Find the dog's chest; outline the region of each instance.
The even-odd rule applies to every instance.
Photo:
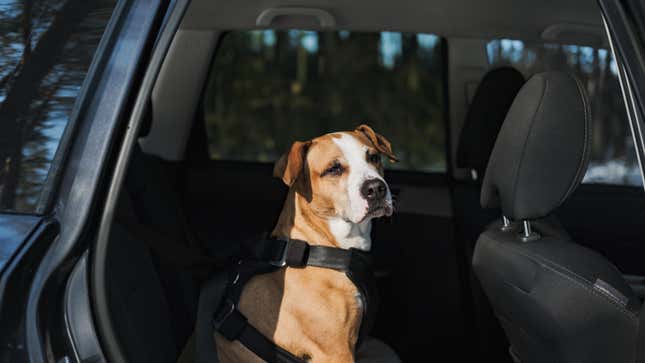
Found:
[[[344,346],[356,344],[364,306],[358,290],[344,272],[310,267],[305,269],[286,269],[279,273],[263,275],[256,281],[251,280],[245,289],[240,302],[240,308],[254,326],[268,336],[272,336],[275,342],[285,347],[290,347],[296,351],[308,351],[313,346],[323,347],[343,342]],[[261,291],[267,288],[277,290],[281,286],[283,294]],[[272,284],[265,281],[271,275]],[[270,297],[271,298],[262,300],[255,297]]]

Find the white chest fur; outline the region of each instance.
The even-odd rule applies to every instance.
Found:
[[[366,220],[359,223],[353,223],[340,218],[333,218],[329,220],[329,227],[332,234],[335,238],[339,245],[339,247],[344,249],[355,248],[364,251],[370,251],[371,247],[371,220]]]

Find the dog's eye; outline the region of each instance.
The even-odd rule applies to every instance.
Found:
[[[338,176],[342,174],[344,170],[343,166],[340,163],[336,162],[331,166],[323,172],[323,176],[329,175]]]
[[[380,154],[376,153],[370,154],[368,152],[367,157],[368,163],[377,164],[380,162],[381,158],[380,159]]]

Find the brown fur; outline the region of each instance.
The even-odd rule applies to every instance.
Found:
[[[300,268],[286,268],[275,272],[254,277],[245,287],[240,300],[239,308],[253,326],[280,346],[295,355],[309,359],[311,363],[328,362],[354,362],[354,350],[363,314],[356,298],[358,290],[343,272],[313,267]],[[272,233],[274,237],[300,239],[316,245],[338,246],[325,218],[335,215],[340,193],[333,193],[347,183],[343,179],[331,181],[320,176],[341,153],[332,140],[338,134],[328,134],[307,142],[295,142],[290,151],[277,162],[274,171],[275,176],[280,177],[290,189],[278,221]],[[238,342],[229,342],[216,334],[217,348],[222,362],[263,362]],[[352,133],[368,146],[377,148],[366,135],[363,125]]]

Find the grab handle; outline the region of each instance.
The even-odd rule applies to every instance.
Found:
[[[278,8],[270,8],[261,12],[256,21],[256,25],[260,27],[270,27],[278,17],[311,17],[317,19],[320,26],[324,28],[329,27],[335,27],[336,23],[335,19],[332,14],[325,10],[314,8],[286,7],[282,7]]]

